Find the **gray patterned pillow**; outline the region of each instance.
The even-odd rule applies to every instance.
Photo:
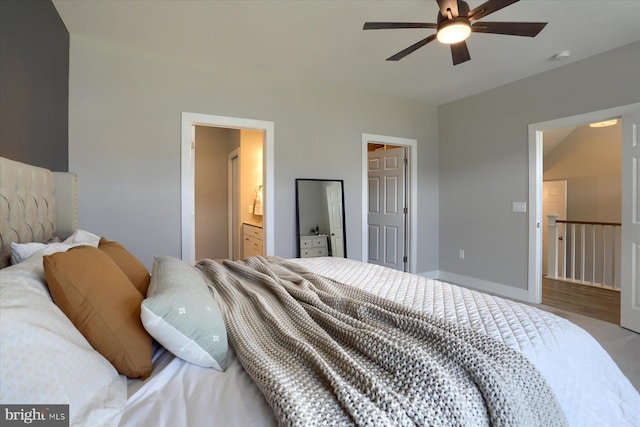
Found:
[[[188,362],[204,367],[210,367],[221,371],[225,371],[228,346],[225,326],[219,308],[204,279],[196,269],[179,259],[167,256],[155,258],[146,300],[142,301],[141,314],[142,322],[148,333],[173,354]]]

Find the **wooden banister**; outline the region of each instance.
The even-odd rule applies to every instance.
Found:
[[[560,220],[556,220],[557,223],[566,223],[577,224],[592,225],[613,226],[621,226],[621,223],[603,222],[580,221],[578,221]]]

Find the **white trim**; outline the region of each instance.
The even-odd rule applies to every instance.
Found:
[[[194,113],[182,112],[181,133],[181,211],[182,259],[191,264],[195,263],[195,227],[194,214],[195,210],[194,189],[194,160],[192,153],[192,126],[198,125],[240,129],[247,129],[262,130],[264,134],[263,159],[263,177],[264,181],[263,190],[263,236],[265,255],[274,255],[274,138],[274,122]]]
[[[423,277],[430,279],[438,279],[440,274],[440,271],[438,270],[432,270],[432,271],[417,273],[416,274]]]
[[[528,292],[527,301],[531,303],[540,304],[542,292],[542,228],[542,176],[543,132],[535,129],[530,124],[529,129],[529,159],[540,159],[540,161],[529,161],[529,231],[528,272]],[[535,265],[535,269],[530,267]]]
[[[529,151],[529,218],[528,249],[529,253],[528,260],[528,302],[537,304],[541,302],[542,288],[542,245],[541,230],[535,225],[542,224],[542,198],[543,132],[553,129],[578,126],[593,122],[619,117],[626,113],[640,109],[640,102],[623,106],[561,118],[528,125]]]
[[[515,288],[511,286],[476,278],[438,270],[424,273],[419,273],[419,275],[428,278],[450,283],[467,288],[477,290],[482,292],[520,301],[528,302],[528,291],[524,289]]]
[[[400,146],[409,147],[410,175],[410,180],[409,184],[410,190],[409,210],[410,214],[408,235],[410,239],[410,249],[408,271],[414,273],[417,266],[417,157],[417,140],[412,139],[379,135],[363,133],[362,136],[362,261],[367,263],[368,257],[368,216],[367,212],[368,200],[368,175],[367,152],[369,143],[379,143]]]
[[[227,176],[228,182],[227,198],[228,210],[228,259],[234,259],[234,253],[233,251],[234,247],[241,244],[241,240],[234,242],[233,215],[234,217],[233,194],[233,159],[237,159],[239,168],[240,156],[240,149],[236,148],[228,154],[228,159],[227,164],[228,172]],[[239,202],[237,206],[234,207],[239,214],[241,208]],[[237,233],[241,233],[239,229]]]

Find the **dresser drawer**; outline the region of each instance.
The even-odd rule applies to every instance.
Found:
[[[313,238],[312,241],[312,247],[316,248],[325,247],[327,246],[327,241],[326,237],[320,237],[318,238]]]
[[[244,224],[243,228],[243,232],[245,236],[252,237],[262,240],[263,233],[262,228],[258,227],[248,224]]]
[[[328,254],[327,248],[323,248],[315,248],[301,249],[301,258],[318,257],[327,256]]]
[[[258,227],[248,224],[243,224],[243,257],[258,256],[263,256],[263,249],[262,228]]]

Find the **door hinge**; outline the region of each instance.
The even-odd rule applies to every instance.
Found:
[[[406,207],[405,206],[403,210],[404,214],[407,214],[408,212],[408,208]]]
[[[408,262],[408,260],[407,256],[404,256],[403,258],[403,262],[406,263]]]

